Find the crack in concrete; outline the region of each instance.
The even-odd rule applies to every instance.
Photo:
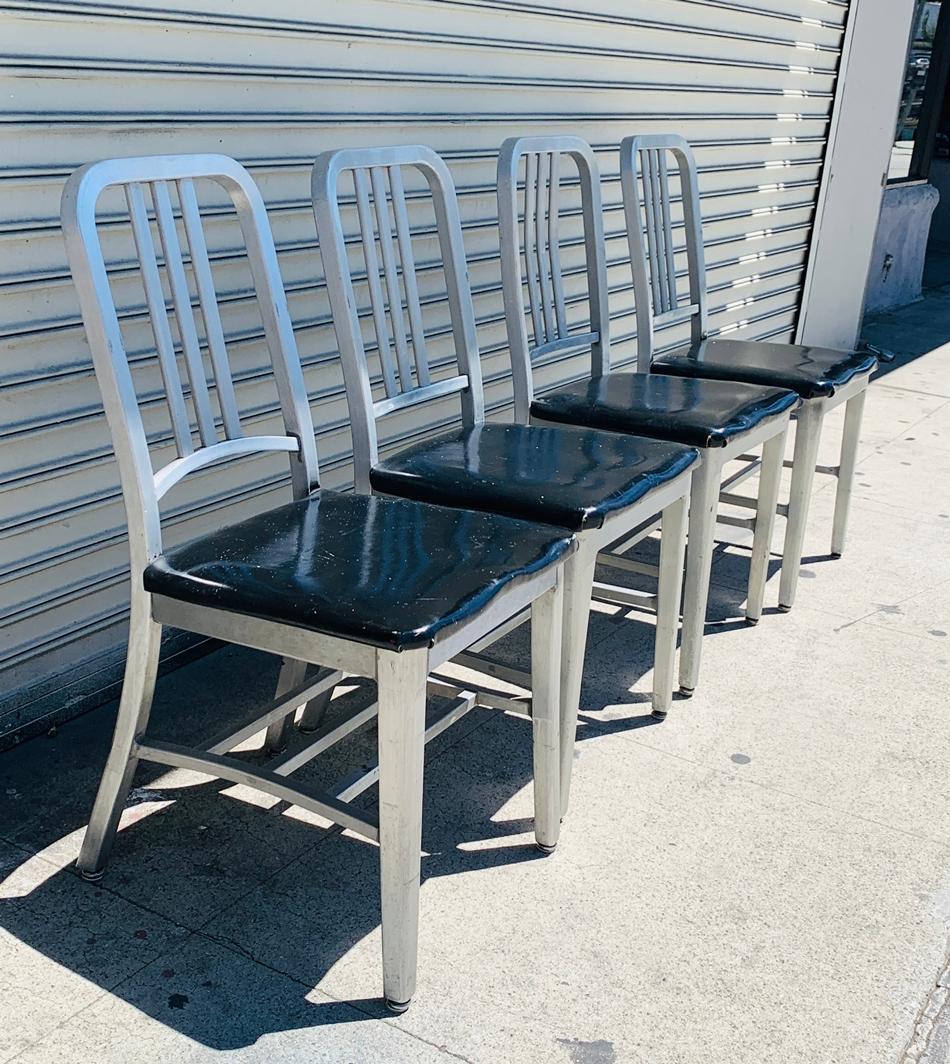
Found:
[[[920,1064],[931,1045],[934,1034],[940,1026],[950,1025],[950,957],[937,977],[916,1017],[912,1036],[897,1064]]]

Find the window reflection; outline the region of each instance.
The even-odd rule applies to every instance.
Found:
[[[925,89],[930,69],[938,18],[941,7],[940,0],[915,0],[915,9],[902,90],[894,143],[888,173],[888,181],[906,180],[910,175],[911,167]]]

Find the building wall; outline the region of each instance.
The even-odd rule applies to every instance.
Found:
[[[577,133],[594,143],[604,172],[613,329],[618,362],[634,356],[631,282],[626,264],[616,145],[630,132],[675,129],[693,140],[700,164],[713,332],[740,330],[749,337],[789,339],[794,334],[847,9],[845,0],[579,0],[557,4],[494,0],[363,0],[314,6],[294,0],[177,0],[176,5],[0,0],[0,35],[7,58],[0,72],[5,109],[0,127],[0,489],[0,678],[0,732],[24,734],[51,715],[76,712],[115,682],[121,660],[127,592],[124,518],[110,444],[65,259],[58,218],[61,184],[84,161],[119,155],[219,150],[245,161],[262,187],[274,227],[311,395],[325,482],[344,486],[350,478],[346,411],[308,195],[308,169],[316,152],[336,146],[423,142],[444,153],[458,183],[491,416],[506,416],[510,399],[495,225],[494,163],[503,138],[526,133]],[[207,473],[169,514],[175,539],[272,503],[285,491],[285,470],[262,463],[236,474]],[[266,409],[259,339],[248,326],[239,276],[233,275],[225,323],[242,371],[241,395]],[[156,367],[119,232],[108,249],[138,372],[146,383]],[[393,445],[431,431],[454,415],[446,404],[428,421],[398,422],[393,428]],[[548,371],[551,383],[583,372],[583,360],[572,359]],[[429,308],[437,332],[446,311],[433,288]]]
[[[921,298],[925,259],[932,217],[941,197],[934,185],[924,181],[906,181],[888,185],[884,191],[875,240],[872,252],[864,305],[865,314],[892,310],[909,304]]]
[[[803,304],[803,313],[796,334],[800,343],[848,349],[858,342],[875,237],[893,144],[914,7],[912,2],[896,3],[891,0],[852,0],[845,42],[843,63],[833,114]]]

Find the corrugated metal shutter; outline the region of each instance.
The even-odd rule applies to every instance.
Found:
[[[422,141],[446,155],[459,185],[490,407],[503,412],[508,396],[494,201],[494,154],[505,136],[535,132],[575,132],[595,144],[604,174],[615,337],[632,333],[632,298],[623,242],[617,145],[626,133],[673,128],[693,141],[700,161],[713,331],[742,327],[751,337],[790,337],[794,329],[847,8],[845,0],[583,0],[554,4],[496,0],[365,0],[326,6],[278,0],[263,6],[248,0],[181,0],[175,5],[0,0],[3,112],[0,116],[0,435],[0,601],[2,605],[0,734],[115,678],[127,599],[124,519],[108,437],[64,256],[57,209],[64,177],[83,161],[115,155],[220,150],[250,164],[269,202],[311,389],[325,482],[339,485],[349,480],[346,418],[308,196],[308,168],[316,151],[338,146]],[[266,503],[283,484],[280,468],[256,465],[239,492],[218,474],[199,478],[172,516],[181,535]],[[229,325],[241,346],[245,393],[254,403],[254,330],[248,333],[238,283]],[[392,429],[404,437],[426,427],[404,421]],[[148,372],[148,342],[140,332],[142,372]],[[562,377],[578,372],[578,363],[564,363]]]

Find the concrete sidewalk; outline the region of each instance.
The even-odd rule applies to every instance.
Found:
[[[950,1060],[950,1026],[940,1008],[946,991],[950,902],[950,344],[950,292],[869,327],[867,335],[902,353],[870,392],[847,554],[828,559],[834,484],[828,480],[816,496],[797,605],[788,616],[776,612],[777,577],[769,583],[767,616],[752,630],[740,618],[749,551],[725,544],[716,554],[713,605],[700,690],[659,725],[649,715],[651,619],[600,611],[593,620],[572,806],[556,855],[543,859],[531,844],[530,729],[521,718],[475,712],[432,744],[427,764],[419,988],[411,1011],[396,1019],[381,1011],[376,849],[269,799],[186,773],[142,770],[106,879],[83,884],[71,869],[110,736],[112,705],[0,756],[0,1062],[125,1064],[230,1060],[245,1062],[446,1061],[599,1064],[936,1064]],[[210,733],[273,690],[274,664],[260,655],[226,649],[160,681],[155,732],[184,742]],[[313,780],[340,775],[372,747],[371,732],[309,772]],[[507,653],[522,655],[524,638],[515,637]]]

